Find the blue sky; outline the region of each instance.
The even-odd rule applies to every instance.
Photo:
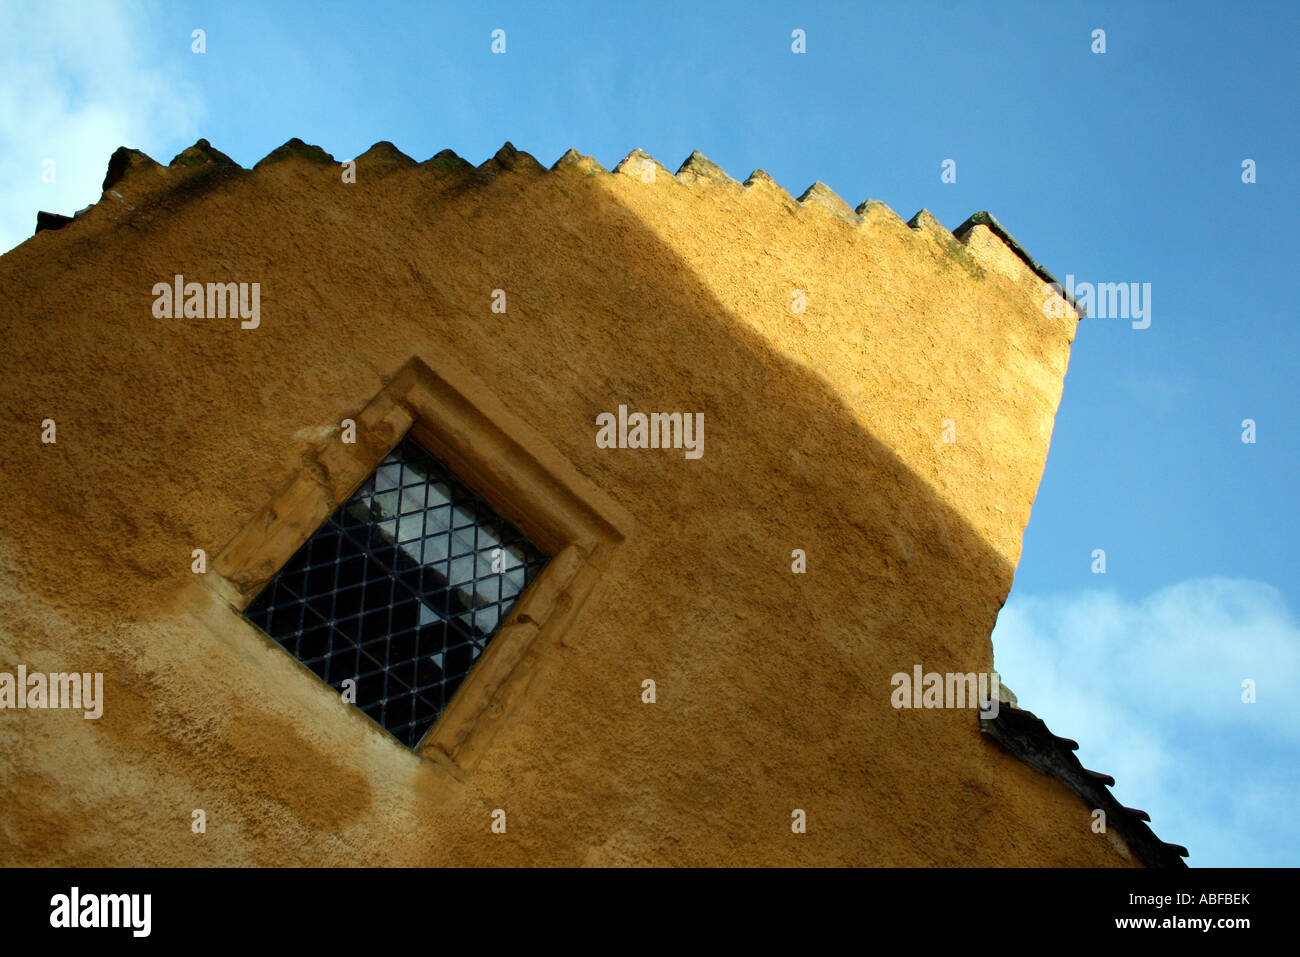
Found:
[[[1300,570],[1295,552],[1296,412],[1300,335],[1286,294],[1298,268],[1300,11],[1299,3],[1007,3],[447,4],[90,2],[77,4],[0,3],[0,250],[29,237],[38,208],[68,213],[96,200],[108,157],[119,144],[137,147],[163,163],[201,136],[247,167],[294,135],[345,159],[386,138],[417,160],[449,147],[477,164],[509,140],[548,166],[571,146],[611,167],[638,146],[673,169],[696,148],[738,179],[761,167],[794,194],[821,179],[852,204],[879,198],[905,218],[924,206],[949,228],[987,208],[1061,280],[1151,283],[1151,327],[1114,319],[1083,320],[1078,334],[1047,466],[1013,591],[994,637],[997,664],[1022,701],[1061,734],[1080,740],[1085,764],[1115,774],[1120,801],[1149,810],[1157,835],[1192,848],[1191,864],[1300,865],[1298,690],[1300,686]],[[1257,680],[1257,703],[1240,702],[1242,678]],[[494,28],[506,30],[506,55],[489,52]],[[193,29],[206,30],[206,54],[190,52]],[[791,53],[793,29],[806,31],[807,53]],[[940,182],[942,160],[956,161],[957,182]],[[1245,418],[1256,420],[1257,443],[1240,441]],[[1106,550],[1106,574],[1090,571],[1095,548]],[[1243,184],[1241,163],[1254,159],[1258,182]],[[1091,52],[1093,30],[1106,30],[1106,53]],[[43,182],[46,159],[55,160],[55,182]]]

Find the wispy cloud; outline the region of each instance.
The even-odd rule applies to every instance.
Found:
[[[1122,378],[1118,384],[1142,405],[1155,408],[1158,412],[1166,414],[1179,408],[1193,392],[1192,387],[1186,379],[1180,376],[1161,376],[1152,374],[1148,371],[1144,376],[1129,375]]]
[[[1213,578],[1176,583],[1138,601],[1126,601],[1112,591],[1088,591],[1060,597],[1012,597],[1001,613],[993,637],[997,667],[1024,707],[1040,715],[1055,733],[1078,740],[1083,764],[1116,777],[1114,792],[1121,803],[1150,811],[1157,836],[1190,848],[1189,864],[1205,866],[1300,865],[1300,826],[1294,814],[1300,792],[1300,628],[1278,589],[1253,581]],[[1242,681],[1256,682],[1257,703],[1242,703]]]
[[[151,29],[153,7],[109,0],[92,4],[36,4],[0,2],[0,59],[5,73],[0,89],[0,249],[4,252],[31,236],[38,208],[67,213],[97,201],[108,158],[118,146],[194,139],[204,110],[199,92],[149,60],[158,45]],[[54,183],[42,182],[45,160],[54,161]]]

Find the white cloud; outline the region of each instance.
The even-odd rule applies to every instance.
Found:
[[[192,86],[168,75],[148,58],[158,45],[149,38],[150,7],[115,1],[111,2],[55,4],[0,3],[0,62],[5,66],[0,86],[0,252],[8,250],[32,235],[38,209],[68,214],[99,199],[108,159],[117,147],[194,141],[203,111],[201,97]],[[42,182],[43,163],[54,160],[55,183]]]
[[[1204,866],[1294,866],[1300,863],[1300,827],[1294,819],[1300,784],[1300,628],[1277,588],[1254,581],[1213,578],[1175,583],[1139,601],[1126,601],[1112,591],[1087,591],[1062,597],[1012,597],[1003,609],[993,635],[997,667],[1024,707],[1042,717],[1054,733],[1080,742],[1079,758],[1086,767],[1112,774],[1118,783],[1112,790],[1121,803],[1148,810],[1157,836],[1190,849],[1189,864]],[[1257,704],[1242,703],[1242,680],[1256,681]]]

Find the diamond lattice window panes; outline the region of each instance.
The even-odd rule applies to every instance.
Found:
[[[322,679],[341,691],[345,679],[356,680],[356,705],[410,748],[416,746],[444,709],[521,594],[544,568],[549,558],[450,473],[444,465],[408,436],[391,452],[363,484],[294,555],[243,613]]]

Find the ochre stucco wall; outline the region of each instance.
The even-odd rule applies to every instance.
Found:
[[[879,203],[852,224],[813,199],[802,205],[761,175],[748,186],[689,170],[643,182],[638,155],[624,174],[572,156],[550,172],[508,149],[475,173],[443,158],[417,166],[383,145],[359,158],[355,185],[307,149],[284,148],[251,172],[225,168],[192,149],[168,170],[140,158],[86,216],[0,257],[4,495],[0,500],[0,667],[105,672],[105,715],[0,710],[0,862],[55,864],[662,864],[1105,865],[1129,863],[1125,848],[1090,831],[1089,809],[1073,792],[997,750],[968,710],[893,710],[889,677],[900,670],[983,671],[992,668],[991,628],[1009,589],[1046,453],[1077,317],[1044,318],[1042,282],[982,225],[961,243],[924,215],[914,230]],[[636,521],[592,597],[476,767],[463,774],[405,751],[195,580],[190,550],[216,555],[349,415],[355,415],[412,356],[462,367]],[[261,282],[261,327],[242,331],[237,320],[153,319],[151,287],[179,272],[191,280]],[[703,459],[673,451],[597,449],[594,417],[621,404],[638,411],[703,411],[706,423]],[[507,810],[507,834],[489,833],[492,809]],[[57,445],[39,442],[43,418],[57,420]],[[807,550],[808,574],[791,574],[793,548]],[[807,811],[808,833],[791,834],[791,809]],[[192,809],[207,811],[207,834],[191,834]],[[806,290],[807,313],[790,313],[791,290]],[[657,680],[658,703],[640,702],[645,677]],[[494,288],[507,290],[508,313],[490,311]],[[942,420],[956,422],[957,443],[941,442]]]

